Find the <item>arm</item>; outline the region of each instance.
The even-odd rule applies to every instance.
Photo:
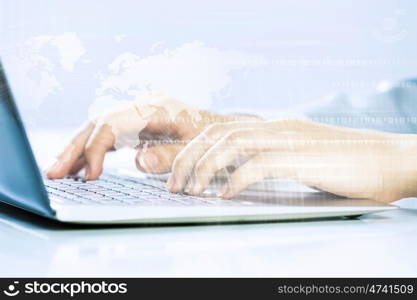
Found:
[[[104,160],[106,153],[122,147],[131,147],[137,149],[136,164],[139,170],[150,173],[164,173],[169,172],[173,161],[178,152],[182,150],[186,143],[197,135],[209,125],[213,123],[220,123],[241,120],[251,120],[256,118],[251,116],[227,116],[214,113],[184,104],[173,98],[160,93],[150,93],[130,103],[117,109],[96,117],[89,121],[74,137],[63,151],[57,157],[55,162],[45,171],[48,177],[54,179],[76,174],[85,168],[85,179],[94,180],[98,178],[102,172]]]

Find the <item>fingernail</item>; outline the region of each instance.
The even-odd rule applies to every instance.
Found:
[[[155,154],[151,152],[148,153],[142,156],[142,161],[146,169],[155,169],[158,167],[159,161],[158,156]]]
[[[89,180],[90,178],[90,174],[89,167],[86,167],[85,170],[85,177],[84,175],[85,180]]]

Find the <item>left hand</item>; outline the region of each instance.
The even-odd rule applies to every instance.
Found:
[[[264,121],[218,123],[208,127],[188,144],[175,158],[167,188],[172,192],[184,191],[192,195],[199,195],[205,190],[216,173],[237,161],[243,162],[229,177],[219,196],[230,199],[252,184],[271,177],[292,179],[317,189],[352,198],[366,198],[389,202],[406,197],[417,196],[417,135],[397,134],[366,130],[358,130],[326,125],[302,120],[283,120],[270,122]]]
[[[84,125],[70,141],[65,148],[57,157],[54,162],[46,171],[47,178],[57,179],[76,174],[84,168],[86,180],[97,180],[102,172],[106,154],[124,145],[138,148],[135,161],[138,169],[148,173],[165,173],[170,171],[172,163],[177,153],[183,148],[185,143],[200,133],[204,128],[213,123],[229,122],[235,120],[254,120],[256,117],[240,116],[227,116],[214,113],[185,104],[165,94],[152,92],[136,100],[97,117]]]

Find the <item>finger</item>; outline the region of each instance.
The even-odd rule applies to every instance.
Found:
[[[233,130],[222,138],[205,153],[197,163],[193,171],[193,178],[188,183],[185,189],[187,193],[194,195],[198,195],[202,193],[209,184],[211,180],[219,170],[225,168],[237,159],[246,159],[260,151],[271,147],[270,138],[276,138],[276,133],[263,129],[254,129],[245,129]]]
[[[69,175],[74,175],[78,174],[81,170],[82,169],[86,166],[86,160],[83,154],[78,160],[74,163],[69,172]]]
[[[195,164],[206,151],[209,148],[217,141],[218,137],[223,134],[223,130],[222,125],[211,126],[205,130],[199,135],[186,145],[182,151],[178,154],[174,160],[172,167],[172,172],[168,180],[167,185],[168,189],[172,192],[178,192],[182,191],[192,171]]]
[[[297,143],[299,136],[294,134],[290,135],[277,133],[268,129],[248,128],[250,129],[243,129],[233,130],[225,136],[205,153],[197,163],[193,171],[193,178],[188,183],[186,189],[187,193],[194,195],[198,195],[204,191],[209,184],[211,180],[219,170],[224,168],[236,161],[240,161],[245,160],[254,155],[260,152],[273,150],[288,151],[297,151],[303,148],[303,143]]]
[[[166,145],[150,146],[145,146],[138,150],[135,161],[138,169],[143,172],[148,173],[152,173],[156,174],[167,173],[171,170],[172,164],[176,156],[184,147],[183,145],[175,144],[164,144]]]
[[[275,153],[271,159],[271,153],[263,153],[256,156],[248,161],[237,169],[230,175],[227,183],[221,190],[217,196],[227,199],[232,198],[251,185],[270,177],[277,178],[294,178],[294,169],[292,165],[292,159],[287,154],[281,153],[278,160]]]
[[[69,174],[70,171],[74,164],[79,158],[82,154],[85,146],[89,138],[95,127],[94,123],[89,123],[84,126],[79,131],[65,148],[62,153],[57,156],[56,160],[53,165],[49,167],[46,171],[46,176],[51,179],[55,179],[62,178]]]
[[[106,124],[99,127],[97,126],[91,135],[89,140],[87,143],[84,153],[87,162],[86,169],[85,180],[96,180],[101,175],[103,168],[103,164],[105,155],[109,150],[113,149],[115,138],[110,126]]]
[[[198,161],[210,147],[211,147],[221,138],[232,129],[256,127],[265,126],[265,123],[259,122],[231,122],[227,123],[219,123],[213,124],[208,127],[200,134],[184,147],[184,148],[176,157],[172,166],[172,172],[168,181],[168,189],[172,192],[179,192],[183,190],[191,174],[194,167]]]
[[[321,153],[307,149],[306,151],[295,152],[286,150],[282,151],[271,151],[263,152],[257,155],[238,168],[230,175],[228,183],[223,187],[219,194],[221,198],[229,199],[235,196],[254,183],[259,182],[266,178],[283,178],[290,179],[302,184],[315,188],[317,188],[332,192],[325,183],[332,182],[332,178],[337,177],[337,175],[326,178],[326,175],[321,174],[326,164],[326,160]]]

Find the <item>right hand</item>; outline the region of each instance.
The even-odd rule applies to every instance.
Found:
[[[136,141],[135,148],[137,148],[136,164],[139,170],[149,173],[165,173],[170,171],[172,163],[177,153],[181,151],[187,142],[200,133],[204,128],[213,123],[224,122],[242,119],[237,117],[224,116],[188,106],[172,98],[157,93],[153,93],[145,97],[149,101],[138,102],[134,110],[130,106],[101,115],[84,125],[75,135],[67,146],[57,157],[53,165],[46,170],[46,176],[51,179],[57,179],[76,174],[85,167],[85,179],[90,180],[96,180],[102,174],[104,158],[107,152],[117,149],[117,143],[124,140],[131,146],[132,136]]]

